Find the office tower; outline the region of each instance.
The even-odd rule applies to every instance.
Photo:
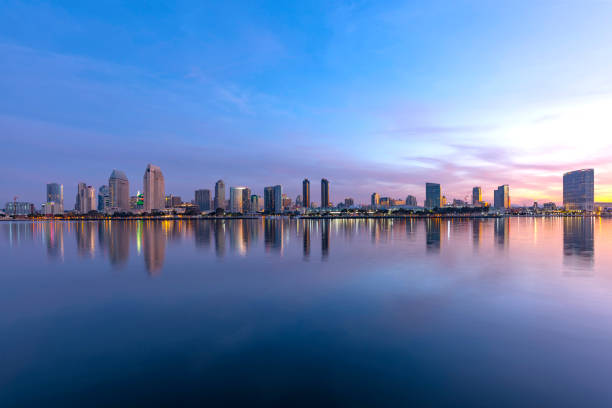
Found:
[[[250,200],[250,207],[252,212],[258,212],[260,208],[260,197],[256,195],[251,195]]]
[[[110,190],[108,185],[103,185],[99,187],[98,194],[98,205],[97,207],[98,211],[103,212],[112,206],[111,205]]]
[[[77,188],[77,193],[75,201],[75,208],[74,206],[75,211],[80,212],[81,212],[81,207],[80,198],[82,194],[81,195],[81,190],[85,189],[86,188],[86,184],[82,182],[79,182]]]
[[[475,206],[479,205],[482,201],[482,191],[481,187],[473,187],[472,196],[472,204]]]
[[[349,207],[353,207],[354,205],[354,199],[349,197],[350,198],[345,198],[344,202],[344,206],[348,208]]]
[[[267,212],[274,212],[274,188],[272,187],[265,187],[264,190],[264,211]]]
[[[310,183],[308,179],[307,178],[303,180],[302,187],[302,206],[305,208],[310,208],[311,204],[310,191]]]
[[[157,166],[150,164],[148,164],[143,177],[144,201],[144,208],[146,212],[150,212],[154,210],[163,210],[165,207],[165,187],[164,178],[161,169]]]
[[[506,209],[510,207],[509,188],[507,184],[505,185],[498,186],[497,190],[494,191],[494,208],[501,209]]]
[[[566,210],[575,211],[594,211],[594,169],[584,169],[565,173],[563,176],[563,202]]]
[[[225,209],[225,185],[223,181],[224,180],[218,180],[215,185],[214,210],[219,209],[217,208]]]
[[[412,195],[408,195],[406,198],[405,204],[408,206],[416,207],[418,205],[416,197]]]
[[[371,196],[371,207],[376,208],[380,205],[380,197],[378,193],[373,193]]]
[[[251,195],[251,191],[249,187],[245,187],[242,191],[242,210],[245,214],[251,211],[250,200]]]
[[[7,202],[5,206],[5,211],[6,215],[29,215],[34,213],[34,204],[27,202]]]
[[[330,191],[329,182],[327,179],[323,178],[321,181],[321,208],[327,208],[331,207],[330,198]]]
[[[79,201],[79,207],[78,211],[82,214],[86,214],[97,209],[97,202],[95,189],[91,186],[87,186],[80,182],[78,191]]]
[[[52,206],[53,208],[53,214],[59,214],[63,213],[63,185],[56,183],[48,183],[47,186],[47,193],[46,202],[47,204],[54,203]]]
[[[243,212],[243,192],[246,187],[230,187],[230,204],[229,208],[230,212],[239,213]]]
[[[303,207],[303,202],[302,197],[301,195],[297,195],[295,201],[296,207]]]
[[[426,183],[426,192],[425,207],[429,209],[438,208],[442,207],[442,197],[441,188],[440,184],[436,183]]]
[[[282,198],[282,189],[281,185],[277,185],[273,187],[274,191],[274,212],[277,213],[282,213],[284,208],[283,209]]]
[[[123,211],[129,210],[129,182],[124,172],[119,170],[114,169],[109,178],[109,185],[110,199],[111,203],[110,207]]]
[[[211,194],[210,190],[206,189],[200,189],[195,191],[195,204],[199,207],[200,211],[211,211]]]

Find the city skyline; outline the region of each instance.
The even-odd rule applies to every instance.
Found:
[[[595,201],[612,201],[611,120],[608,113],[612,107],[612,57],[606,52],[611,36],[612,3],[604,2],[536,2],[519,1],[506,4],[474,1],[440,4],[426,2],[396,3],[279,4],[270,15],[250,3],[202,5],[197,11],[187,5],[170,5],[143,15],[135,3],[110,16],[102,5],[87,3],[78,8],[8,2],[0,16],[0,46],[6,63],[0,66],[0,84],[5,96],[0,103],[0,131],[3,148],[10,153],[0,165],[0,172],[11,176],[0,179],[0,201],[23,200],[40,204],[40,186],[55,181],[64,184],[67,209],[83,176],[93,187],[104,184],[112,167],[124,170],[135,190],[142,190],[138,174],[149,160],[162,168],[173,193],[185,197],[214,182],[213,174],[232,185],[246,185],[260,192],[268,184],[281,184],[292,198],[300,193],[299,178],[333,181],[333,202],[350,196],[366,204],[373,190],[391,198],[413,194],[422,202],[421,182],[427,179],[442,184],[447,197],[466,198],[475,184],[483,187],[483,200],[493,202],[492,191],[501,184],[512,185],[514,204],[563,200],[558,175],[570,169],[595,168]],[[224,42],[210,44],[209,31]],[[213,24],[229,15],[233,23]]]

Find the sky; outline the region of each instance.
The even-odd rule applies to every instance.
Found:
[[[73,205],[77,184],[82,181],[97,188],[106,183],[113,169],[126,171],[132,195],[142,188],[142,178],[148,162],[162,167],[167,194],[180,195],[185,201],[193,199],[195,188],[214,188],[215,181],[222,178],[228,186],[247,186],[260,195],[264,186],[279,184],[292,199],[301,192],[301,179],[310,178],[313,201],[319,201],[319,179],[329,178],[333,203],[349,197],[366,204],[372,192],[401,199],[410,194],[424,201],[425,182],[440,182],[446,199],[469,197],[473,186],[482,186],[484,199],[491,202],[496,186],[509,183],[513,205],[562,200],[562,173],[575,169],[595,168],[596,202],[612,200],[612,0],[448,1],[274,1],[214,2],[192,1],[1,1],[0,8],[0,206],[14,197],[40,205],[45,199],[46,182],[63,183],[66,209]]]

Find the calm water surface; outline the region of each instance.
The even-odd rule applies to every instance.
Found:
[[[503,220],[267,220],[204,221],[0,222],[0,407],[180,406],[261,405],[304,406],[333,405],[356,406],[612,406],[612,221],[596,219],[547,219],[515,218]]]

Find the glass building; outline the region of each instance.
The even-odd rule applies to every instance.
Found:
[[[472,204],[475,206],[479,205],[482,201],[482,191],[481,187],[473,187],[472,198]]]
[[[199,207],[200,211],[211,211],[211,194],[210,190],[206,189],[200,189],[195,191],[195,204]]]
[[[497,190],[494,191],[494,208],[501,209],[505,209],[510,208],[509,186],[507,184],[505,185],[498,186]]]
[[[215,185],[214,210],[219,209],[217,208],[225,209],[225,185],[223,181],[224,180],[218,180]]]
[[[330,198],[330,191],[329,182],[327,179],[323,178],[321,181],[321,208],[327,208],[331,207]]]
[[[594,211],[594,169],[583,169],[575,171],[568,172],[563,175],[563,202],[566,210],[575,211]]]
[[[310,183],[308,179],[304,179],[302,185],[302,206],[305,208],[310,208],[311,204],[310,191]]]
[[[440,184],[436,183],[426,183],[426,192],[425,207],[430,209],[435,208],[441,208],[442,197],[441,188]]]
[[[127,210],[130,208],[129,201],[129,182],[125,173],[122,171],[114,169],[109,179],[110,207],[121,210]]]

